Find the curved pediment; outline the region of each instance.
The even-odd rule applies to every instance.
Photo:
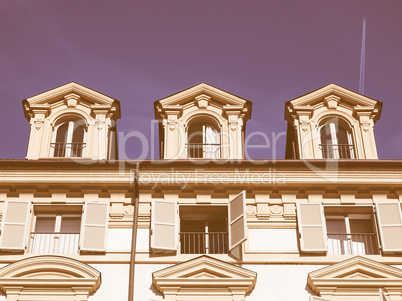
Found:
[[[170,294],[174,291],[176,295],[186,296],[190,292],[197,292],[197,296],[201,296],[208,290],[213,289],[220,294],[231,296],[233,290],[240,290],[244,295],[251,291],[255,285],[257,273],[216,259],[205,255],[161,270],[153,273],[153,282],[156,288],[165,295]]]
[[[88,265],[77,260],[61,256],[45,255],[47,256],[36,256],[21,260],[8,265],[0,269],[0,289],[6,292],[14,286],[39,289],[48,287],[59,288],[81,288],[87,291],[88,294],[97,290],[101,282],[101,277],[100,272]]]

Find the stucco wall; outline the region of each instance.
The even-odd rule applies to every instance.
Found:
[[[308,301],[310,291],[307,282],[307,277],[308,273],[323,267],[325,265],[243,265],[244,268],[257,272],[257,280],[256,285],[251,295],[246,297],[246,301]]]
[[[248,242],[249,250],[252,251],[298,251],[297,234],[296,229],[248,229]]]
[[[101,285],[97,291],[94,296],[90,296],[89,301],[126,301],[128,298],[128,288],[129,264],[89,264],[100,272],[101,272],[101,278],[102,282]]]

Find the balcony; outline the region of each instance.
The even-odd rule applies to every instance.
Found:
[[[376,235],[364,233],[365,234],[328,234],[328,253],[331,255],[370,255],[379,254],[379,252]]]
[[[62,233],[56,232],[52,233],[38,232],[31,232],[30,249],[30,253],[35,254],[79,254],[79,243],[80,233]]]
[[[69,143],[60,142],[56,143],[51,143],[51,152],[53,155],[53,157],[82,157],[86,144],[84,143],[79,142]]]
[[[350,144],[321,144],[319,145],[321,152],[322,150],[322,157],[325,159],[352,159],[355,157],[354,154],[354,145]]]
[[[217,143],[216,144],[210,143],[187,143],[185,147],[187,158],[198,158],[213,159],[217,159],[221,158],[221,144]]]
[[[199,232],[181,232],[180,235],[180,250],[181,254],[228,254],[228,234],[225,232],[215,232],[211,233]]]

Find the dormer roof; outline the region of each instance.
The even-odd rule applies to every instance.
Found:
[[[67,101],[72,98],[78,98],[87,105],[93,107],[100,108],[103,106],[106,108],[113,108],[116,119],[120,118],[120,102],[113,98],[75,82],[71,82],[58,87],[38,94],[23,100],[23,102],[25,117],[29,119],[29,113],[34,109],[41,109],[47,111],[50,115],[51,107],[62,101]]]
[[[210,102],[227,110],[242,110],[243,114],[245,114],[247,119],[251,117],[251,110],[252,102],[246,99],[233,94],[213,86],[206,83],[201,83],[171,95],[158,100],[154,102],[156,119],[165,109],[182,109],[186,107],[186,105],[194,103],[195,99],[199,96],[205,95],[210,101]]]
[[[289,120],[292,113],[296,110],[313,110],[321,106],[326,105],[326,103],[331,97],[341,105],[349,107],[353,110],[359,110],[363,109],[370,110],[374,117],[374,121],[377,121],[380,117],[382,107],[383,103],[379,101],[333,83],[330,84],[308,93],[293,99],[286,102],[285,109],[285,119]]]

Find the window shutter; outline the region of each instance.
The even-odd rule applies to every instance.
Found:
[[[297,209],[298,227],[300,235],[300,241],[301,251],[306,252],[323,252],[327,251],[326,240],[326,235],[325,218],[323,212],[323,208],[321,203],[302,203],[297,205]]]
[[[0,249],[17,250],[25,251],[26,239],[30,215],[30,209],[31,203],[30,201],[14,200],[6,200],[5,204],[4,213],[2,224],[2,233],[0,243]]]
[[[109,203],[103,203],[87,202],[84,207],[83,220],[81,228],[81,236],[80,249],[81,251],[102,252],[106,251],[106,239],[108,220],[108,215]]]
[[[229,201],[228,219],[229,241],[229,250],[232,250],[243,242],[247,239],[247,229],[246,212],[245,207],[246,209],[246,195],[244,190],[241,193]]]
[[[154,249],[165,250],[169,250],[176,251],[178,243],[178,237],[177,214],[176,216],[177,208],[177,203],[175,202],[163,200],[155,200],[152,204],[151,225],[151,229],[152,233],[151,238],[151,248]]]
[[[402,252],[402,216],[401,211],[400,204],[395,202],[396,203],[377,203],[376,205],[379,230],[381,239],[382,249],[383,252]]]

